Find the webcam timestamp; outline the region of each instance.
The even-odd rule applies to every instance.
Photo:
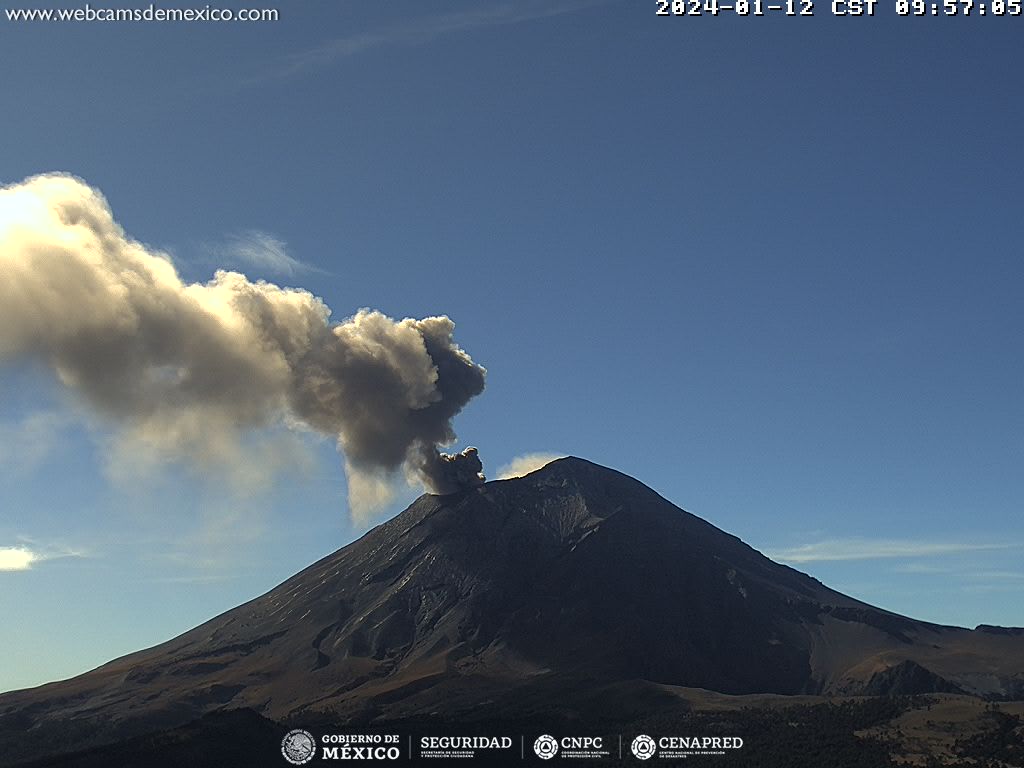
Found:
[[[716,16],[722,13],[733,13],[740,16],[763,16],[767,15],[814,16],[814,0],[733,0],[729,3],[718,0],[656,0],[656,16],[696,16],[707,15]],[[834,16],[874,16],[878,0],[831,0],[831,11]]]
[[[657,16],[717,16],[723,13],[731,13],[741,16],[763,16],[768,15],[815,16],[815,0],[698,0],[655,0]],[[894,0],[895,9],[897,16],[982,16],[1022,16],[1022,0]],[[874,16],[880,0],[825,0],[833,16]]]

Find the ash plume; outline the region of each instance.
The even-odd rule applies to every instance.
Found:
[[[448,494],[483,484],[485,480],[482,463],[479,457],[477,448],[469,447],[457,454],[441,453],[435,450],[421,446],[418,460],[414,465],[424,484],[434,489],[438,494]]]
[[[101,193],[72,176],[51,173],[0,189],[0,363],[31,359],[45,366],[96,415],[159,454],[204,465],[236,459],[243,432],[283,424],[298,424],[335,439],[344,457],[353,513],[360,518],[386,498],[391,474],[403,466],[435,492],[446,493],[481,482],[481,464],[474,448],[450,458],[437,449],[456,440],[451,419],[485,387],[485,371],[453,340],[454,323],[445,316],[397,320],[366,308],[335,324],[325,303],[307,291],[249,279],[239,272],[218,270],[209,282],[185,284],[167,256],[127,237]]]

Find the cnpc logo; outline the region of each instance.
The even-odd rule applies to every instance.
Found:
[[[562,736],[560,739],[546,733],[534,742],[534,751],[541,760],[550,760],[560,752],[565,753],[564,757],[578,758],[583,757],[594,757],[589,754],[600,750],[604,747],[604,742],[601,736]]]
[[[538,757],[545,760],[553,758],[561,751],[568,757],[592,756],[588,754],[582,755],[579,753],[590,753],[601,750],[603,746],[603,737],[588,736],[582,737],[568,736],[557,739],[550,735],[546,734],[537,738],[534,744],[534,750]]]
[[[559,748],[557,740],[552,735],[544,734],[537,738],[534,744],[534,750],[536,755],[542,759],[547,760],[556,756]]]
[[[657,746],[653,738],[645,734],[640,734],[631,742],[631,750],[634,756],[642,760],[646,760],[654,756],[657,750]]]

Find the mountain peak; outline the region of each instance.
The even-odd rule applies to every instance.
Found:
[[[97,732],[131,722],[170,727],[223,707],[252,707],[267,717],[282,718],[315,708],[345,718],[400,718],[435,713],[453,717],[488,706],[503,713],[529,711],[538,684],[588,700],[593,687],[640,681],[649,686],[686,686],[728,693],[859,693],[880,688],[946,684],[971,693],[1005,695],[1016,690],[1024,664],[1024,639],[1016,631],[985,627],[976,632],[922,623],[869,606],[832,590],[792,568],[772,562],[741,540],[686,512],[627,475],[577,457],[565,457],[523,477],[493,482],[453,495],[420,497],[405,511],[259,597],[157,647],[132,654],[72,680],[0,696],[0,722],[11,713],[32,712],[31,722],[96,722]]]
[[[540,479],[552,476],[556,476],[560,478],[572,478],[580,480],[592,480],[601,476],[618,478],[628,480],[639,485],[643,485],[631,477],[616,470],[576,456],[567,456],[552,460],[543,466],[523,476],[495,482],[504,482],[522,480],[527,478]]]

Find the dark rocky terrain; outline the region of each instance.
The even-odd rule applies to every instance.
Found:
[[[680,706],[683,686],[731,694],[873,695],[947,693],[1007,699],[1024,695],[1024,633],[985,625],[974,631],[925,623],[884,611],[833,591],[805,574],[771,561],[738,539],[679,509],[629,476],[571,457],[520,479],[493,482],[450,497],[425,495],[398,516],[259,597],[159,646],[130,655],[70,680],[0,695],[0,766],[183,727],[210,713],[246,708],[263,723],[327,716],[332,722],[370,724],[442,717],[446,722],[504,721],[542,716],[621,723]]]

